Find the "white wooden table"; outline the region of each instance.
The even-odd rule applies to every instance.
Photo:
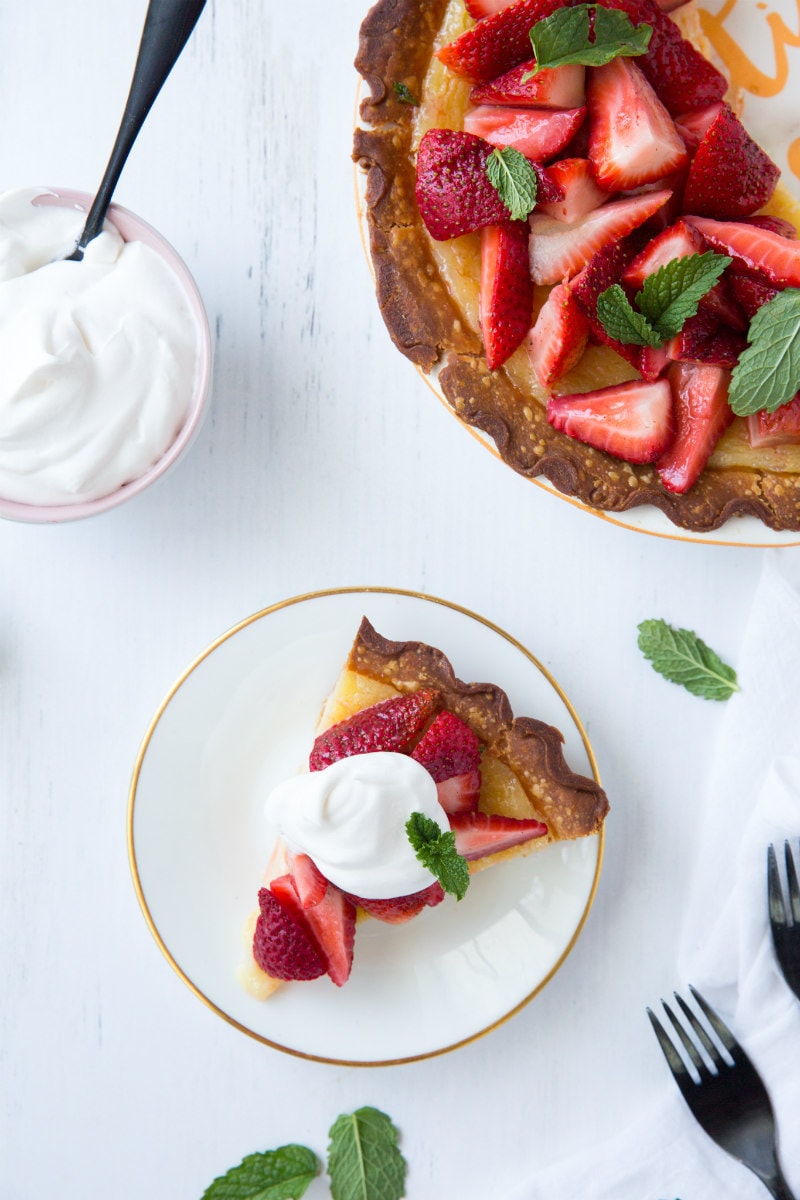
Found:
[[[37,1200],[51,1187],[62,1198],[197,1200],[213,1177],[252,1152],[297,1140],[323,1153],[336,1115],[368,1103],[385,1109],[400,1127],[413,1200],[504,1195],[533,1167],[624,1124],[664,1077],[643,1007],[677,984],[674,950],[688,870],[687,847],[721,710],[661,681],[635,646],[637,622],[655,615],[697,630],[733,665],[764,552],[648,538],[602,522],[514,475],[461,428],[391,345],[377,311],[354,212],[350,147],[356,80],[352,65],[364,0],[286,6],[210,0],[196,34],[154,110],[120,183],[117,199],[159,228],[184,256],[203,293],[217,341],[213,410],[190,456],[153,492],[96,520],[49,528],[0,523],[0,902],[4,983],[0,1005],[0,1199]],[[530,648],[559,680],[585,722],[612,805],[599,895],[577,946],[553,981],[511,1022],[455,1054],[403,1067],[356,1070],[297,1060],[244,1037],[203,1006],[168,967],[144,924],[131,883],[125,840],[126,796],[137,746],[161,697],[191,659],[239,618],[308,590],[374,583],[437,594],[490,618]],[[100,177],[127,91],[145,4],[44,1],[4,6],[0,18],[1,186],[51,183],[91,190]],[[321,1180],[307,1195],[328,1194]]]

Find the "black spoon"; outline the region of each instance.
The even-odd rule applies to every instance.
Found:
[[[117,137],[104,174],[74,252],[67,257],[68,261],[82,261],[84,248],[102,231],[105,218],[113,193],[133,144],[156,98],[185,45],[205,5],[206,0],[149,0],[134,73]]]

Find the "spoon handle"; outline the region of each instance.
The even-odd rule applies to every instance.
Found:
[[[115,188],[132,146],[156,98],[185,45],[205,5],[206,0],[150,0],[146,15],[133,77],[115,144],[77,246],[76,256],[82,257],[82,249],[100,233]]]

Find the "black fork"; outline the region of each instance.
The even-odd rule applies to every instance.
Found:
[[[767,854],[768,904],[773,943],[777,959],[787,983],[800,1000],[800,889],[797,872],[789,840],[784,842],[784,857],[787,881],[788,897],[784,894],[774,845],[769,845]]]

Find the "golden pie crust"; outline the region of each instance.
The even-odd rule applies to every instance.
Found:
[[[556,432],[545,419],[546,393],[532,380],[524,345],[500,370],[490,371],[485,359],[475,311],[465,313],[455,301],[448,281],[465,263],[477,262],[477,234],[455,239],[452,244],[433,243],[421,221],[415,199],[415,151],[421,132],[418,108],[398,99],[394,83],[403,83],[425,106],[427,119],[438,110],[438,125],[457,128],[469,87],[451,76],[433,59],[434,48],[456,36],[460,28],[441,30],[444,20],[452,21],[454,0],[379,0],[362,23],[356,66],[370,92],[360,107],[362,126],[355,130],[353,157],[366,173],[365,210],[378,303],[394,345],[426,374],[433,372],[448,404],[462,421],[492,438],[503,461],[525,477],[543,477],[562,492],[594,508],[618,514],[647,503],[659,507],[675,525],[690,531],[714,531],[733,516],[752,515],[774,530],[800,530],[800,449],[783,447],[755,453],[748,448],[741,420],[733,422],[696,484],[683,496],[666,491],[652,465],[630,465]],[[583,391],[610,381],[609,368],[620,380],[637,374],[605,347],[591,347],[578,369],[562,381],[561,391]],[[797,218],[797,208],[783,188],[768,209]],[[426,79],[453,93],[425,100]],[[546,293],[537,288],[538,304]]]

